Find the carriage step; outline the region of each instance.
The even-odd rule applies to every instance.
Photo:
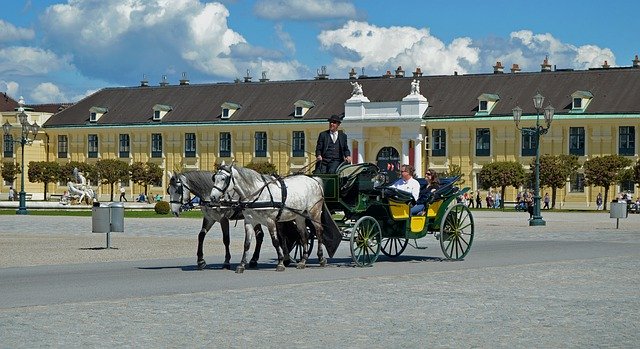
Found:
[[[426,246],[419,246],[417,240],[415,239],[414,238],[413,243],[410,239],[408,242],[409,245],[416,249],[423,250],[429,248],[425,245]]]

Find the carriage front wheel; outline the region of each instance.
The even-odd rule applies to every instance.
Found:
[[[474,222],[472,214],[468,207],[462,204],[457,204],[448,208],[442,219],[439,238],[442,251],[447,259],[459,260],[464,258],[470,250],[474,235]]]
[[[377,220],[369,216],[363,216],[356,222],[351,231],[350,244],[352,259],[357,266],[370,266],[376,261],[381,249],[380,245],[381,239],[381,229]]]
[[[389,257],[394,258],[400,256],[406,248],[408,243],[408,239],[404,238],[390,237],[392,238],[383,238],[381,242],[381,250],[383,254]]]

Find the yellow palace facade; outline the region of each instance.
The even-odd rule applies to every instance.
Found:
[[[427,167],[444,173],[452,164],[460,166],[466,186],[479,189],[477,175],[483,165],[495,161],[520,161],[527,169],[535,155],[535,142],[516,128],[511,111],[517,105],[524,110],[520,127],[534,126],[537,112],[531,99],[538,92],[545,97],[544,107],[551,104],[556,110],[548,133],[541,137],[540,154],[577,154],[581,163],[592,157],[618,153],[638,161],[637,131],[640,127],[640,68],[635,60],[632,67],[592,69],[584,71],[552,70],[545,60],[540,72],[502,72],[498,63],[493,74],[422,76],[419,69],[405,76],[401,68],[382,77],[357,77],[353,72],[348,79],[327,79],[325,75],[306,81],[243,82],[195,85],[183,80],[175,85],[150,86],[144,81],[137,87],[105,88],[48,117],[36,141],[29,152],[29,161],[78,161],[91,163],[101,159],[118,159],[130,163],[139,161],[156,163],[166,172],[188,170],[213,170],[217,163],[234,161],[242,166],[252,162],[272,162],[280,174],[314,170],[316,136],[328,127],[327,118],[335,114],[343,119],[341,127],[350,139],[353,162],[373,162],[386,169],[395,169],[398,164],[410,163],[423,175]],[[593,208],[595,197],[602,189],[585,186],[581,173],[568,179],[566,188],[558,192],[557,202],[560,207]],[[11,153],[5,151],[3,161],[19,161],[19,145]],[[2,122],[16,123],[16,111],[4,111]],[[611,188],[613,194],[622,190],[638,191],[632,183]],[[149,191],[155,193],[165,193],[166,177]],[[128,197],[137,194],[143,189],[128,182]],[[35,194],[42,191],[42,184],[29,184],[26,190]],[[97,188],[101,199],[109,198],[107,185]],[[52,184],[48,191],[62,193],[66,185]],[[516,189],[510,188],[504,200],[515,200]],[[8,192],[7,183],[3,183],[2,192]]]

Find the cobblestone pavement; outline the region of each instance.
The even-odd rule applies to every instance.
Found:
[[[62,347],[66,348],[95,347],[174,347],[273,348],[287,346],[306,348],[364,347],[437,348],[465,347],[482,348],[579,348],[590,347],[635,348],[640,341],[640,253],[551,261],[539,260],[528,264],[471,267],[460,270],[430,271],[426,262],[424,272],[390,276],[380,275],[315,282],[309,278],[281,286],[254,287],[218,292],[210,292],[0,309],[0,348]],[[607,213],[544,213],[547,227],[527,227],[525,213],[482,211],[474,213],[476,220],[476,243],[544,241],[602,243],[640,247],[640,214],[620,221],[620,230]],[[120,238],[152,237],[170,239],[184,235],[192,240],[200,226],[197,220],[140,220],[126,220],[126,231]],[[56,217],[36,217],[45,222],[48,235],[80,237],[87,233],[86,221]],[[2,232],[38,237],[42,235],[42,223],[35,224],[34,218],[2,216]],[[234,231],[234,241],[239,241],[241,235]],[[398,269],[410,262],[397,262]],[[5,253],[7,248],[2,242],[0,252]],[[228,277],[251,277],[236,275],[230,272]]]

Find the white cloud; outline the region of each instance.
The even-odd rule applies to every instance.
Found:
[[[296,50],[295,42],[293,40],[290,34],[284,31],[282,24],[276,24],[274,27],[277,36],[280,40],[285,48],[289,56],[291,56],[295,54]]]
[[[343,18],[351,19],[356,17],[356,9],[354,5],[346,1],[334,0],[260,0],[255,3],[254,10],[257,16],[271,20],[317,20]]]
[[[14,81],[8,81],[0,80],[0,92],[7,92],[5,93],[15,99],[16,99],[15,96],[17,96],[19,92],[19,87],[20,87],[19,83],[18,83]]]
[[[68,100],[64,94],[59,87],[54,84],[50,82],[44,82],[46,83],[41,83],[32,91],[30,95],[31,103],[53,103]]]
[[[35,34],[34,30],[30,29],[20,28],[16,27],[12,24],[4,21],[0,18],[0,42],[16,41],[21,40],[30,40],[34,38]]]
[[[463,73],[468,72],[465,66],[477,63],[479,55],[479,49],[471,47],[472,40],[468,38],[458,38],[446,46],[442,41],[431,35],[428,29],[419,29],[411,27],[380,27],[362,22],[350,21],[341,28],[333,30],[326,30],[317,35],[322,47],[336,55],[334,62],[340,68],[347,69],[351,67],[365,67],[371,69],[376,73],[380,73],[390,69],[394,69],[401,64],[405,70],[420,67],[425,74],[451,74],[454,70]]]
[[[0,50],[0,73],[8,75],[21,76],[29,76],[46,74],[50,72],[71,67],[70,61],[72,57],[68,56],[59,57],[54,52],[38,48],[28,47],[9,47]]]

